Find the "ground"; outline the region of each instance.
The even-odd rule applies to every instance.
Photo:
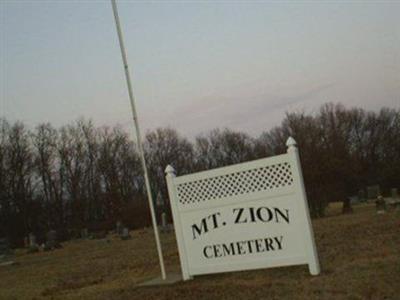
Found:
[[[196,277],[191,281],[178,283],[170,286],[148,287],[138,287],[137,284],[159,275],[159,268],[152,231],[148,229],[131,232],[134,237],[126,242],[110,235],[109,240],[77,240],[64,243],[62,249],[51,252],[44,252],[33,254],[26,254],[26,250],[18,250],[15,259],[19,264],[12,266],[0,267],[0,299],[188,299],[192,300],[203,299],[400,299],[400,211],[392,211],[382,215],[376,215],[373,204],[354,205],[354,213],[350,215],[340,215],[340,205],[330,205],[327,217],[313,221],[322,272],[319,276],[310,276],[307,266],[299,266],[201,276]],[[179,273],[179,265],[174,234],[162,234],[167,273]]]

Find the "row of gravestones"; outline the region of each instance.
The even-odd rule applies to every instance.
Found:
[[[29,234],[26,243],[28,247],[28,253],[32,253],[37,252],[41,249],[44,251],[49,251],[55,249],[62,247],[61,246],[57,239],[56,231],[52,230],[46,234],[46,242],[40,246],[36,243],[36,238],[34,234]],[[0,238],[0,264],[2,265],[6,264],[13,263],[13,251],[9,242],[7,238]]]
[[[167,233],[172,231],[173,229],[173,225],[167,222],[167,215],[164,211],[161,215],[161,224],[159,227],[161,232],[163,233]],[[130,236],[128,228],[124,227],[123,227],[121,222],[117,222],[116,226],[116,230],[117,234],[122,238],[120,239],[124,240],[128,239],[132,236]]]
[[[88,228],[81,229],[80,237],[84,239],[104,239],[107,235],[107,231],[101,231],[89,233]],[[47,242],[44,244],[45,248],[50,250],[57,248],[61,246],[57,241],[56,231],[52,230],[48,232],[46,238]],[[116,222],[116,232],[122,240],[126,240],[131,238],[128,228],[123,226],[121,222]],[[167,222],[167,215],[164,211],[161,216],[161,224],[160,228],[162,232],[169,232],[173,229],[173,225]],[[35,235],[30,234],[28,240],[28,245],[33,248],[37,245]]]
[[[57,249],[62,247],[57,238],[57,234],[55,230],[50,230],[46,235],[46,242],[41,245],[38,245],[35,235],[31,233],[28,237],[26,243],[28,249],[28,253],[33,253],[37,252],[41,250],[46,251]],[[5,260],[12,255],[13,252],[7,239],[3,238],[4,239],[0,239],[0,262]],[[116,231],[122,240],[127,240],[131,238],[128,228],[122,226],[121,222],[117,222]],[[167,216],[165,212],[161,216],[161,224],[160,228],[161,232],[165,233],[173,231],[173,225],[167,222]],[[106,233],[102,234],[98,233],[95,235],[89,235],[88,230],[84,228],[81,232],[81,238],[106,238]]]
[[[54,230],[50,230],[46,235],[46,242],[39,246],[36,240],[36,237],[33,233],[29,234],[27,243],[28,247],[28,253],[34,253],[40,251],[38,250],[49,251],[57,249],[62,248],[62,246],[59,242],[57,236],[57,232]]]
[[[26,244],[28,247],[28,253],[33,253],[37,252],[41,250],[46,251],[54,250],[55,249],[62,248],[62,245],[58,242],[56,230],[50,230],[46,235],[46,242],[39,246],[36,241],[36,237],[33,233],[29,234]],[[108,233],[104,231],[95,232],[90,234],[86,228],[81,230],[81,238],[86,239],[105,239]],[[126,240],[130,238],[129,230],[125,227],[121,227],[121,225],[117,223],[117,231],[119,235],[122,240]]]
[[[377,199],[377,197],[382,194],[381,193],[380,186],[378,185],[374,185],[370,186],[367,186],[365,190],[359,190],[359,192],[354,196],[349,197],[351,201],[351,204],[355,204],[361,202],[366,201],[369,199]],[[399,193],[397,188],[392,188],[391,191],[391,199],[396,200],[400,200]]]
[[[159,227],[161,232],[166,233],[171,232],[173,229],[173,225],[167,222],[167,215],[164,211],[161,215],[161,224]],[[129,239],[130,237],[128,228],[124,227],[123,227],[121,222],[117,222],[116,227],[116,231],[119,236],[124,240],[125,239]]]
[[[380,194],[381,196],[381,190],[379,185],[374,185],[370,186],[367,186],[366,191],[366,198],[369,199],[376,199]],[[396,188],[392,188],[391,191],[391,197],[394,198],[398,198],[398,189]],[[365,199],[365,195],[364,193],[364,197]]]
[[[368,186],[367,189],[367,199],[376,199],[381,193],[380,187],[379,185],[376,185],[372,186]],[[397,188],[391,188],[390,193],[391,191],[391,198],[395,199],[399,199],[399,193]]]
[[[81,230],[80,238],[85,239],[106,239],[107,237],[107,231],[103,230],[104,231],[90,232],[89,234],[89,229],[85,228]],[[123,226],[121,222],[117,222],[116,225],[115,231],[122,240],[127,240],[131,238],[128,228]]]
[[[378,196],[375,202],[376,206],[376,210],[378,214],[382,214],[389,210],[400,210],[400,199],[393,199],[395,198],[386,199],[381,196]]]
[[[28,248],[28,253],[33,253],[37,252],[41,250],[46,251],[57,249],[62,247],[57,238],[57,234],[55,230],[50,230],[46,235],[46,242],[41,245],[38,245],[35,234],[30,233],[26,240],[25,244]],[[0,263],[11,262],[13,255],[13,251],[8,240],[5,238],[0,238]],[[122,226],[122,222],[117,222],[116,231],[122,240],[127,240],[131,238],[128,228]],[[164,233],[172,232],[173,228],[173,225],[167,222],[167,215],[164,211],[161,216],[161,222],[160,231]],[[81,238],[105,238],[106,234],[89,235],[88,230],[84,228],[81,232]]]

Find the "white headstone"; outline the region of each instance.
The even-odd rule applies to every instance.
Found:
[[[164,228],[168,227],[167,226],[167,215],[164,211],[161,216],[161,222],[162,220],[161,224],[162,222],[161,226]]]
[[[36,236],[32,233],[30,233],[29,236],[29,247],[36,247],[37,245],[36,240]]]

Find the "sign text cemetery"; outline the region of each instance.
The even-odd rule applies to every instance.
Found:
[[[168,189],[172,210],[183,278],[190,279],[193,275],[303,264],[308,264],[311,274],[315,275],[319,273],[319,266],[304,186],[299,157],[295,141],[290,137],[287,142],[288,153],[272,157],[183,176],[175,177],[174,170],[170,165],[166,168]]]

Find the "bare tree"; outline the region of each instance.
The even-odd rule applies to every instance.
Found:
[[[216,129],[211,131],[207,134],[196,137],[195,145],[196,165],[196,169],[200,170],[225,166],[250,160],[255,158],[255,141],[247,134],[226,129],[222,130]]]
[[[1,118],[0,123],[0,235],[8,235],[16,243],[30,231],[42,232],[50,228],[73,231],[87,226],[111,229],[116,220],[122,220],[131,226],[143,226],[150,222],[146,200],[143,176],[135,145],[120,127],[106,128],[96,128],[92,122],[82,119],[56,130],[49,124],[41,124],[31,132],[20,122],[10,123]],[[171,128],[159,128],[147,133],[144,145],[154,196],[160,193],[163,199],[167,200],[164,171],[167,164],[173,164],[179,175],[238,163],[286,152],[286,138],[293,136],[299,145],[306,188],[312,215],[316,217],[323,216],[326,205],[331,201],[349,201],[348,197],[369,184],[379,184],[385,194],[392,187],[399,187],[400,161],[400,110],[382,108],[379,112],[369,111],[358,108],[347,109],[339,104],[326,104],[317,112],[311,115],[304,112],[287,113],[281,125],[264,132],[256,139],[242,132],[216,129],[196,137],[193,143]],[[165,207],[169,211],[168,200]]]
[[[58,131],[48,123],[46,124],[42,124],[36,127],[36,131],[32,135],[33,145],[35,152],[35,168],[39,181],[37,190],[42,196],[43,200],[42,204],[44,208],[46,216],[46,229],[55,228],[64,229],[66,224],[65,224],[64,193],[64,182],[63,173],[61,169],[61,164],[57,150],[57,145],[59,141]]]
[[[10,224],[9,224],[12,213],[12,209],[10,199],[10,187],[8,183],[9,179],[8,168],[6,163],[8,156],[8,146],[9,142],[8,141],[10,126],[6,119],[0,119],[0,236],[6,235],[10,230]]]
[[[114,222],[121,218],[122,210],[133,198],[143,190],[143,180],[141,177],[139,160],[133,144],[129,139],[127,134],[117,127],[111,130],[108,128],[103,128],[100,134],[99,154],[98,163],[102,181],[103,199],[103,211],[105,218]]]
[[[2,163],[6,176],[4,182],[6,186],[6,199],[3,200],[5,207],[8,211],[7,219],[8,226],[11,226],[10,230],[14,236],[24,236],[31,231],[33,226],[31,217],[35,212],[31,208],[33,205],[34,185],[33,180],[33,156],[28,132],[25,126],[21,122],[17,122],[7,129],[6,123],[3,128],[7,134],[3,148],[3,156],[5,152],[6,160]]]
[[[60,131],[60,140],[57,146],[60,160],[61,175],[64,181],[67,199],[67,208],[69,212],[67,219],[69,223],[68,225],[70,228],[79,229],[84,227],[87,221],[86,217],[87,201],[86,193],[85,170],[84,162],[85,158],[83,134],[79,129],[78,126],[69,125],[61,128]]]
[[[171,164],[176,169],[179,174],[183,174],[191,172],[193,169],[194,153],[192,144],[185,138],[179,135],[176,130],[169,128],[159,128],[154,131],[146,133],[144,147],[152,184],[152,191],[155,200],[158,192],[164,200],[168,199],[164,172],[166,165]],[[166,209],[170,213],[169,205],[166,205]]]

